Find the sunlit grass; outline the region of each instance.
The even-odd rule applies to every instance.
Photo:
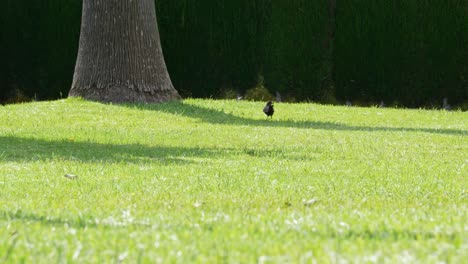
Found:
[[[277,104],[272,121],[262,114],[263,103],[239,101],[188,100],[158,105],[109,105],[68,98],[64,100],[0,107],[0,262],[116,262],[176,262],[309,263],[315,260],[320,263],[348,261],[354,262],[459,263],[468,257],[468,185],[467,181],[468,133],[468,115],[464,112],[335,107],[312,104]],[[66,178],[66,174],[77,175],[75,179]]]

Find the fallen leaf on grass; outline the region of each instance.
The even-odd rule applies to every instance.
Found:
[[[69,179],[76,179],[79,177],[76,175],[70,174],[66,174],[63,176]]]
[[[313,205],[319,201],[316,199],[305,200],[304,198],[303,202],[305,206],[309,206]]]

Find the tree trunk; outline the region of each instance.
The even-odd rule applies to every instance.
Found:
[[[73,97],[82,97],[89,100],[120,103],[127,102],[142,102],[146,103],[161,102],[180,99],[178,92],[174,89],[167,70],[161,47],[155,9],[154,0],[83,0],[81,31],[79,48],[72,86],[69,95]]]

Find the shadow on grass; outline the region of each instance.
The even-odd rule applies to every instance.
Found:
[[[409,241],[432,240],[436,239],[451,242],[463,240],[463,235],[456,233],[439,233],[423,231],[418,231],[403,229],[398,230],[394,229],[378,230],[373,230],[366,229],[358,231],[352,230],[344,232],[336,232],[332,231],[328,232],[321,231],[309,233],[313,236],[323,239],[356,240],[375,241]],[[128,221],[116,219],[113,217],[97,221],[93,217],[85,218],[69,219],[58,217],[54,217],[27,212],[19,210],[17,211],[0,211],[0,220],[28,222],[34,222],[49,226],[64,226],[76,228],[99,228],[97,227],[127,228],[130,226],[151,227],[153,223],[149,220],[141,221]]]
[[[10,137],[0,137],[0,146],[3,146],[0,150],[0,160],[5,161],[23,161],[38,160],[59,159],[74,160],[86,162],[93,162],[100,161],[116,163],[122,162],[131,163],[143,163],[150,162],[168,164],[184,164],[193,162],[190,158],[195,157],[199,158],[208,157],[212,158],[222,154],[223,150],[195,148],[156,146],[148,146],[136,144],[117,145],[111,144],[104,144],[89,142],[77,142],[65,140],[61,141],[50,141],[41,139]]]
[[[172,102],[161,104],[148,104],[124,105],[122,106],[146,110],[150,110],[163,112],[176,115],[180,115],[191,118],[197,119],[207,123],[216,124],[226,124],[245,125],[271,127],[282,127],[305,128],[346,131],[365,131],[374,132],[378,131],[389,132],[421,132],[438,134],[457,135],[468,136],[468,130],[447,129],[421,128],[387,127],[353,126],[340,123],[331,122],[311,121],[278,120],[274,118],[271,120],[266,118],[262,120],[249,118],[245,118],[241,117],[215,109],[201,107],[185,103],[183,102]],[[259,104],[259,112],[263,106]]]
[[[115,145],[117,144],[103,144],[91,142],[76,142],[67,140],[57,141],[50,141],[42,139],[13,137],[9,136],[0,136],[0,161],[25,161],[63,159],[65,160],[86,162],[133,163],[153,163],[167,165],[177,164],[179,165],[196,163],[195,158],[205,158],[212,159],[223,158],[235,155],[245,155],[253,157],[278,157],[282,158],[306,160],[311,158],[306,156],[288,156],[288,153],[280,149],[232,148],[207,148],[185,147],[150,146],[138,144]]]
[[[76,228],[96,228],[100,226],[103,227],[122,227],[124,228],[130,226],[147,226],[150,224],[146,222],[130,221],[112,217],[107,218],[109,219],[97,220],[94,218],[85,218],[79,217],[76,219],[69,219],[65,218],[42,215],[33,213],[25,212],[21,210],[16,211],[6,211],[0,212],[0,219],[9,221],[14,220],[25,222],[32,222],[41,223],[42,225],[55,226],[64,226]]]

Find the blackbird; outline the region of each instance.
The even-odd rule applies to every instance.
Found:
[[[269,101],[263,109],[263,112],[268,116],[266,117],[270,117],[272,118],[274,111],[273,105],[271,101]]]

